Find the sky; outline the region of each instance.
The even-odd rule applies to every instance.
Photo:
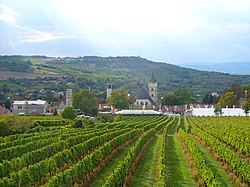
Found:
[[[73,57],[94,55],[97,56],[140,56],[154,61],[178,64],[198,63],[203,64],[229,62],[250,62],[250,0],[104,0],[0,0],[0,55],[45,55],[58,57],[73,56]]]

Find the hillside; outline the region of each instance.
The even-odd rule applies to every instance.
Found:
[[[15,84],[24,88],[35,89],[42,88],[63,91],[67,88],[70,87],[76,90],[83,88],[90,88],[97,91],[98,93],[105,92],[107,83],[112,83],[114,88],[125,88],[132,92],[137,92],[140,86],[147,83],[153,71],[158,79],[160,92],[167,92],[179,87],[187,88],[189,90],[195,93],[203,94],[211,92],[220,92],[221,90],[234,83],[243,84],[250,84],[250,75],[232,75],[224,73],[209,72],[180,67],[178,66],[165,63],[154,62],[140,57],[100,57],[92,56],[73,58],[50,58],[41,56],[31,57],[21,57],[15,56],[15,58],[8,57],[13,60],[9,60],[10,63],[14,61],[19,64],[23,63],[29,71],[25,71],[21,68],[14,69],[7,65],[0,69],[3,72],[10,71],[13,73],[1,78],[0,79],[6,79],[0,81],[0,85],[7,85],[11,82],[13,90]],[[33,73],[33,76],[28,79],[24,77],[16,77],[14,72],[21,74]],[[1,57],[0,58],[0,65],[2,66],[7,57]]]

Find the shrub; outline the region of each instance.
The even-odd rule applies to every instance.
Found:
[[[7,115],[5,116],[4,116],[0,122],[0,135],[8,135],[18,133],[22,133],[31,128],[34,127],[34,123],[31,119],[30,117],[22,116]]]
[[[69,123],[65,120],[38,120],[35,122],[35,126],[39,126],[38,125],[45,127],[56,126],[63,126],[68,124]]]
[[[110,122],[114,122],[114,117],[112,116],[102,116],[102,121],[103,123]]]
[[[90,111],[90,115],[94,117],[96,117],[98,113],[98,108],[92,108]]]
[[[67,119],[71,119],[72,120],[76,118],[76,112],[74,108],[70,106],[67,107],[63,110],[61,114],[62,118]]]
[[[53,108],[53,115],[56,116],[58,115],[57,109],[55,108]]]
[[[215,115],[217,116],[222,115],[222,108],[219,106],[217,106],[214,111]]]
[[[44,127],[40,125],[37,126],[26,131],[25,133],[31,133],[44,131],[48,130]]]
[[[117,121],[122,121],[123,119],[123,118],[122,114],[119,113],[115,118],[114,120]]]
[[[88,125],[91,125],[95,123],[92,119],[85,119],[85,123]]]
[[[84,124],[82,120],[78,120],[74,121],[74,122],[72,126],[74,128],[82,128]]]

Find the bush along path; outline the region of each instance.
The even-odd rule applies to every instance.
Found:
[[[184,153],[181,145],[176,135],[177,128],[178,128],[181,122],[181,118],[179,118],[178,123],[171,126],[168,130],[167,136],[166,138],[167,144],[166,148],[167,174],[167,182],[166,186],[172,187],[173,186],[179,186],[177,187],[186,186],[192,186],[194,187],[199,185],[194,181],[194,180],[192,176],[192,172],[187,159]]]

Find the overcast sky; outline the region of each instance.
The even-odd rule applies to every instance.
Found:
[[[174,64],[203,63],[239,62],[246,61],[250,62],[250,0],[0,0],[0,55],[20,54],[24,55],[43,54],[53,56],[86,56],[90,55],[103,56],[140,56],[155,61],[160,61]]]

